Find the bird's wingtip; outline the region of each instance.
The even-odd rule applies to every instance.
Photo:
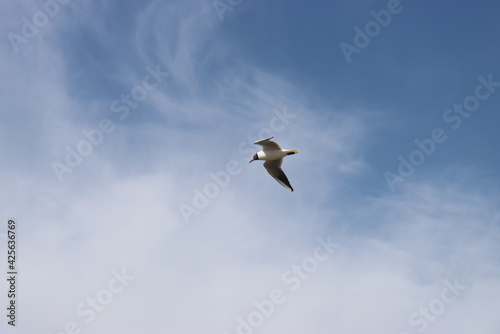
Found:
[[[259,140],[255,142],[254,143],[254,144],[258,144],[272,139],[275,137],[273,136],[265,139],[263,139]]]

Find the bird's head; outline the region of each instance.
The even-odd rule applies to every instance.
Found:
[[[256,154],[258,153],[254,154],[252,160],[249,161],[249,163],[250,163],[255,160],[259,160],[258,154]]]

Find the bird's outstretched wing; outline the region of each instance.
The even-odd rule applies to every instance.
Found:
[[[260,145],[264,148],[263,149],[264,152],[270,150],[281,150],[281,147],[275,142],[270,140],[274,137],[269,137],[271,138],[264,139],[254,142],[254,144]]]
[[[283,157],[282,159],[272,160],[265,161],[263,165],[271,176],[283,186],[288,189],[290,189],[293,193],[293,189],[287,177],[281,168],[282,163],[283,161]]]

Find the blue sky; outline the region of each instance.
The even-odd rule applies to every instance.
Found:
[[[19,268],[16,330],[3,319],[0,328],[10,333],[111,332],[312,333],[498,333],[500,204],[498,147],[500,115],[499,5],[491,1],[316,1],[240,0],[200,1],[7,1],[2,1],[0,51],[2,114],[0,129],[1,209],[0,246],[5,257],[5,232],[10,216],[18,223]],[[272,135],[283,147],[299,149],[300,154],[287,157],[283,167],[296,191],[290,193],[271,178],[259,162],[247,163],[259,148],[252,142]],[[346,57],[345,44],[358,50]],[[385,17],[383,27],[373,16]],[[2,304],[9,302],[2,291]]]

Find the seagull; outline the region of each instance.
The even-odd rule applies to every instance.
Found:
[[[263,165],[271,176],[283,186],[293,192],[293,189],[287,177],[281,168],[282,163],[285,156],[299,153],[298,149],[287,149],[283,150],[275,141],[270,140],[274,137],[269,137],[271,138],[264,139],[254,142],[254,144],[263,146],[263,150],[255,154],[252,159],[249,163],[256,160],[265,160]]]

